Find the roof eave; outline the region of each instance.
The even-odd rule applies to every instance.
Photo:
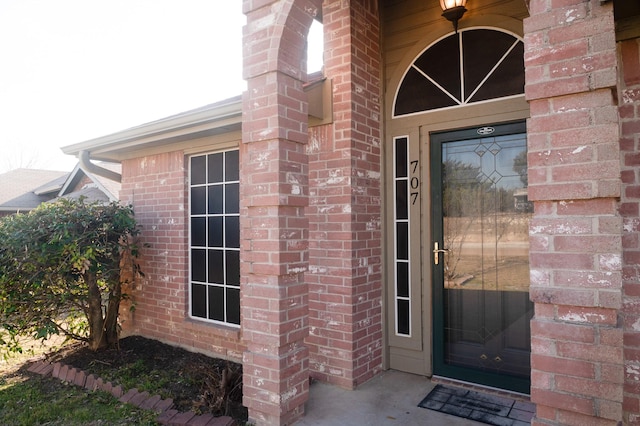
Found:
[[[138,126],[119,132],[89,140],[75,144],[62,147],[62,151],[66,154],[78,156],[81,150],[91,152],[93,159],[112,160],[117,159],[116,151],[120,152],[154,146],[154,144],[172,139],[181,139],[188,135],[214,133],[218,130],[224,131],[230,128],[240,128],[242,119],[242,103],[240,97],[236,97],[200,108]]]

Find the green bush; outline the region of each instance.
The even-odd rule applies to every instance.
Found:
[[[136,263],[137,249],[133,240],[139,233],[132,208],[118,204],[86,203],[84,199],[74,200],[60,199],[54,202],[43,204],[28,213],[9,216],[0,219],[0,343],[9,351],[21,351],[18,336],[31,334],[34,338],[45,339],[54,334],[63,334],[72,339],[88,342],[89,349],[95,350],[116,344],[118,337],[118,317],[120,302],[125,296],[121,286],[140,272]]]

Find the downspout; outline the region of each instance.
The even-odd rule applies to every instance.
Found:
[[[121,182],[122,175],[115,172],[99,166],[95,164],[90,161],[90,151],[81,150],[79,153],[79,164],[81,169],[86,173],[98,175],[117,182]]]

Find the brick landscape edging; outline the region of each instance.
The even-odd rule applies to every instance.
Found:
[[[91,374],[87,374],[82,370],[57,362],[52,364],[43,360],[34,362],[27,370],[45,377],[50,376],[86,389],[90,391],[100,390],[111,394],[121,402],[128,403],[143,409],[155,411],[158,415],[157,420],[160,424],[172,426],[237,426],[235,420],[228,416],[215,417],[211,414],[197,415],[193,412],[179,412],[173,408],[173,402],[171,398],[163,399],[158,395],[151,395],[147,392],[139,392],[135,387],[126,391],[119,385],[115,385]]]

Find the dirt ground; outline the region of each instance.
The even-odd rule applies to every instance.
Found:
[[[247,410],[242,405],[242,366],[236,363],[209,357],[138,336],[132,336],[120,339],[120,348],[100,351],[95,353],[80,344],[70,344],[45,356],[50,362],[60,362],[121,385],[126,389],[136,387],[141,392],[148,385],[160,388],[155,391],[164,398],[172,398],[176,409],[180,411],[193,411],[199,414],[228,415],[239,421],[247,421]]]

